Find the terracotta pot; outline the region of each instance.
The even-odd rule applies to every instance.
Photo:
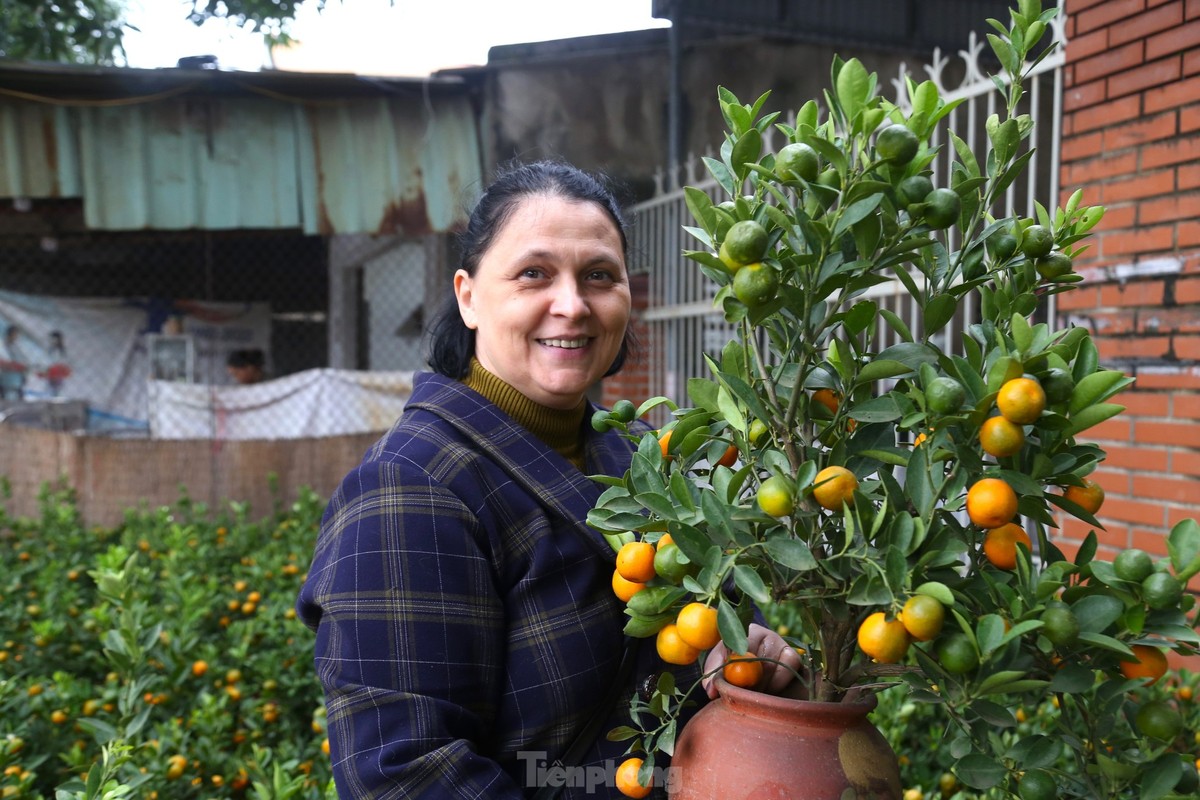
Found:
[[[764,800],[900,800],[902,793],[897,758],[882,734],[866,718],[877,702],[873,696],[859,703],[826,703],[777,697],[729,685],[718,678],[720,697],[700,710],[685,726],[678,739],[667,780],[670,800],[725,800],[729,798],[752,798]]]

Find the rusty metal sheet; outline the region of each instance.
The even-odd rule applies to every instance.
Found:
[[[229,96],[189,92],[147,103],[48,104],[0,97],[0,197],[83,197],[87,226],[103,230],[161,229],[301,228],[307,234],[365,233],[418,235],[450,231],[464,221],[465,193],[481,183],[478,123],[465,90],[434,92],[409,91],[380,95],[316,99],[268,93]]]

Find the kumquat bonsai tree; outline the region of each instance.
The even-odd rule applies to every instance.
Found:
[[[720,353],[708,359],[711,375],[689,379],[685,403],[659,397],[597,413],[593,425],[626,429],[653,409],[671,414],[660,430],[640,435],[637,452],[624,478],[612,480],[588,520],[619,551],[613,589],[626,603],[628,636],[655,637],[665,662],[690,665],[721,640],[732,654],[745,654],[751,614],[769,608],[789,619],[787,638],[803,657],[796,683],[804,699],[839,703],[889,689],[943,709],[955,777],[973,796],[1039,798],[1195,797],[1196,771],[1177,707],[1149,693],[1167,669],[1166,652],[1197,653],[1196,611],[1186,583],[1200,570],[1200,525],[1189,519],[1170,530],[1163,559],[1129,549],[1110,562],[1100,559],[1094,530],[1069,556],[1055,543],[1056,513],[1096,526],[1104,492],[1089,477],[1106,453],[1080,437],[1125,409],[1110,401],[1133,380],[1101,365],[1087,329],[1037,322],[1048,300],[1082,280],[1072,263],[1104,209],[1082,205],[1079,191],[1052,212],[1038,203],[1024,215],[998,216],[1007,189],[1027,167],[1032,119],[1022,111],[1022,84],[1053,14],[1036,0],[1021,0],[1006,26],[992,19],[989,41],[1004,74],[993,79],[1005,99],[987,122],[987,152],[979,157],[952,131],[935,147],[930,133],[952,110],[933,82],[909,83],[910,111],[885,101],[862,63],[835,59],[823,105],[811,100],[790,120],[764,110],[768,94],[747,105],[722,88],[718,99],[728,130],[719,157],[705,160],[725,199],[687,188],[696,249],[684,253],[718,288],[714,302],[737,332]],[[635,782],[622,790],[637,797],[654,772],[655,757],[674,751],[680,713],[700,691],[663,672],[656,685],[632,700],[631,723],[609,734],[628,743]],[[1017,738],[1013,709],[1051,699],[1057,714],[1046,734]],[[898,280],[921,311],[916,326],[869,298],[869,289]],[[727,682],[753,687],[761,674],[750,654],[724,667]],[[975,319],[951,342],[942,331],[970,303]],[[933,159],[954,159],[949,185],[933,184]],[[773,125],[787,141],[777,152],[766,152],[763,135]]]

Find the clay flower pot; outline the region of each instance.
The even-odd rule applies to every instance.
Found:
[[[668,784],[670,800],[715,800],[719,798],[753,797],[757,800],[833,800],[900,800],[902,793],[897,758],[884,737],[866,717],[878,702],[873,695],[858,703],[830,703],[784,698],[733,686],[718,678],[720,697],[703,708],[686,724],[676,744]]]

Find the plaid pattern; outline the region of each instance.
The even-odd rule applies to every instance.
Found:
[[[316,631],[315,665],[326,694],[331,754],[339,796],[358,798],[527,797],[537,788],[530,782],[541,753],[553,764],[604,699],[620,660],[625,616],[610,587],[615,556],[602,537],[582,522],[603,489],[488,401],[457,381],[422,373],[402,417],[344,480],[328,506],[309,576],[296,605],[302,619]],[[587,759],[592,765],[620,759],[625,744],[606,742],[603,732],[627,721],[627,701],[637,682],[659,668],[652,640],[644,640],[632,681]],[[590,431],[586,449],[588,473],[623,474],[633,446],[616,433],[596,434]],[[621,796],[611,785],[592,786],[592,796]],[[561,798],[584,796],[587,786],[567,787]]]

